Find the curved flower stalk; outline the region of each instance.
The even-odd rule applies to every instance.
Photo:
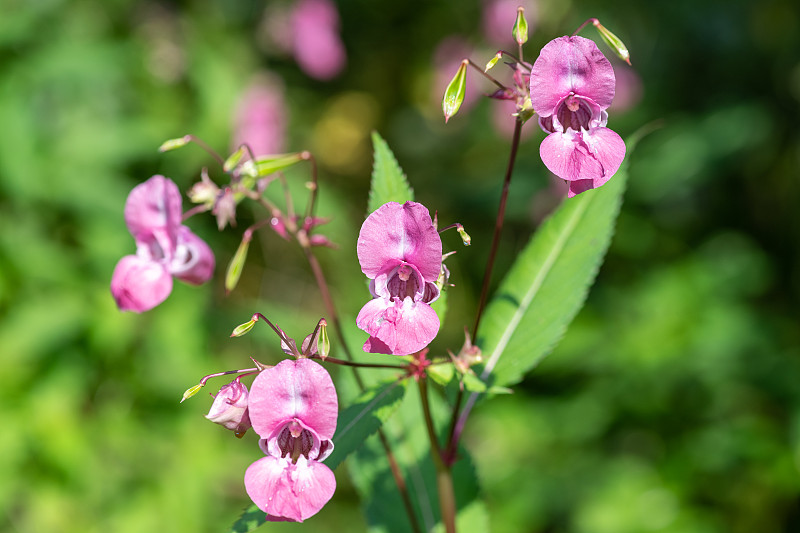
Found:
[[[335,476],[329,468],[321,463],[333,450],[332,438],[336,428],[338,413],[338,402],[335,389],[329,374],[322,366],[308,359],[304,359],[284,360],[274,367],[261,371],[251,386],[248,407],[252,427],[261,438],[259,445],[267,455],[249,466],[244,479],[247,493],[256,505],[266,513],[269,521],[302,521],[316,514],[331,499],[336,487]]]
[[[442,268],[442,244],[427,208],[416,202],[398,203],[389,201],[365,219],[359,234],[357,252],[362,271],[371,280],[370,291],[374,298],[363,306],[357,317],[357,326],[371,335],[362,348],[367,352],[405,355],[414,353],[426,347],[438,333],[440,324],[437,314],[429,305],[439,297],[440,291],[436,284]]]
[[[533,66],[530,78],[531,102],[534,110],[539,116],[539,124],[548,135],[540,146],[541,158],[547,168],[562,179],[569,181],[569,197],[603,185],[616,173],[625,155],[625,144],[618,134],[606,127],[608,116],[606,110],[613,100],[615,89],[615,78],[612,66],[592,40],[578,36],[555,38],[543,48]]]
[[[171,292],[173,284],[173,276],[185,282],[197,285],[204,283],[212,276],[215,264],[213,253],[207,244],[181,223],[182,210],[180,193],[175,183],[161,175],[156,175],[133,189],[127,199],[124,212],[126,223],[136,242],[137,254],[123,257],[116,265],[111,282],[111,292],[120,310],[139,312],[147,311],[163,302]]]

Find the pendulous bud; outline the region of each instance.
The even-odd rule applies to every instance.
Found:
[[[464,100],[466,91],[466,68],[470,61],[466,59],[462,61],[456,74],[446,89],[442,103],[442,107],[446,122],[456,114]]]
[[[237,437],[241,438],[251,426],[248,410],[248,391],[246,386],[237,379],[223,386],[216,396],[208,414],[206,416],[207,419],[224,427],[234,432]]]

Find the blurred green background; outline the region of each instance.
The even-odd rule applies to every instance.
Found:
[[[263,231],[238,290],[226,298],[221,277],[242,232],[257,214],[240,210],[238,227],[219,234],[211,217],[195,217],[188,224],[216,249],[218,264],[216,279],[200,289],[178,284],[166,303],[143,315],[118,313],[107,288],[115,262],[135,250],[121,213],[131,187],[161,172],[186,191],[206,165],[219,177],[210,157],[195,146],[162,155],[155,149],[166,139],[193,132],[223,153],[230,148],[236,106],[255,77],[267,73],[282,81],[288,125],[286,149],[310,149],[321,161],[321,214],[334,218],[328,233],[341,248],[319,252],[344,315],[352,317],[367,296],[353,248],[365,210],[371,159],[369,132],[375,128],[388,140],[421,200],[446,223],[461,221],[473,237],[473,247],[464,250],[453,232],[444,247],[460,251],[448,261],[456,287],[449,293],[451,311],[434,349],[459,348],[462,328],[472,317],[506,162],[511,118],[498,116],[498,103],[479,99],[444,126],[437,98],[465,52],[479,64],[510,43],[513,1],[505,44],[490,43],[484,29],[484,4],[476,0],[389,2],[341,0],[337,3],[348,65],[330,81],[312,79],[281,47],[272,18],[292,7],[292,2],[80,0],[0,0],[0,445],[0,530],[23,532],[224,532],[248,503],[242,480],[245,468],[261,455],[251,431],[242,441],[202,418],[212,401],[204,393],[181,405],[181,393],[205,374],[247,366],[250,354],[266,362],[279,358],[278,344],[264,328],[242,339],[227,339],[232,328],[260,310],[295,336],[303,337],[324,313],[312,277],[298,249]],[[537,0],[526,3],[532,32],[525,58],[534,59],[540,46],[594,16],[619,35],[632,51],[633,70],[612,58],[620,84],[608,126],[626,137],[647,123],[658,126],[629,157],[630,181],[614,241],[588,302],[559,347],[513,394],[481,405],[467,427],[466,442],[479,469],[495,532],[800,532],[800,350],[798,245],[800,185],[800,13],[794,0],[669,2]],[[529,122],[514,178],[509,216],[497,272],[504,270],[561,193],[537,158],[541,132]],[[266,525],[277,531],[361,531],[365,526],[345,466],[337,471],[339,489],[331,504],[304,525]],[[492,88],[470,72],[475,95]],[[289,176],[296,184],[308,179],[302,168]]]

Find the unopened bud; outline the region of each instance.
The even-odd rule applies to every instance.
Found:
[[[211,421],[233,431],[237,437],[241,438],[251,426],[248,410],[248,391],[246,386],[237,379],[223,386],[217,394],[206,418]]]
[[[191,140],[191,136],[188,135],[180,138],[171,139],[166,141],[159,147],[159,151],[162,152],[170,151],[187,145]]]
[[[491,68],[493,68],[502,57],[502,52],[497,52],[497,54],[488,62],[487,63],[484,72],[488,72]]]
[[[624,61],[629,65],[631,65],[629,52],[626,46],[620,39],[601,24],[595,18],[593,24],[596,28],[607,45]]]
[[[235,168],[243,158],[247,151],[246,147],[243,145],[232,154],[228,158],[223,165],[223,169],[226,173],[229,172]]]
[[[446,122],[455,115],[463,102],[465,97],[466,85],[466,69],[470,61],[466,59],[462,61],[456,74],[447,87],[445,91],[442,103],[442,107]]]
[[[466,246],[470,246],[471,244],[471,238],[464,229],[462,225],[461,224],[457,224],[456,229],[462,239],[463,244]]]
[[[220,188],[213,182],[209,179],[207,171],[203,169],[200,182],[195,183],[187,193],[190,200],[194,203],[199,204],[203,204],[209,207],[213,207],[215,204],[220,192]]]
[[[225,288],[227,293],[229,293],[235,288],[239,281],[246,259],[249,247],[250,238],[243,238],[236,252],[230,262],[227,269],[225,280]]]
[[[513,36],[515,40],[520,46],[527,42],[528,38],[528,25],[524,15],[524,8],[520,6],[517,11],[517,17],[514,25],[512,31]]]
[[[255,164],[257,175],[257,177],[263,177],[285,169],[305,159],[304,153],[291,153],[289,154],[285,154],[263,157],[256,160]]]
[[[245,323],[238,325],[233,331],[230,336],[233,337],[239,337],[244,335],[250,331],[254,326],[258,319],[254,316],[251,320]]]
[[[317,351],[320,356],[323,360],[327,358],[330,352],[330,342],[327,331],[327,323],[323,318],[320,323],[319,331],[317,341]]]
[[[185,391],[182,398],[180,402],[181,403],[195,395],[204,385],[205,384],[201,383],[191,387]]]

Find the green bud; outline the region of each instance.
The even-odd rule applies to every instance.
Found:
[[[236,252],[230,262],[227,269],[225,281],[225,288],[228,293],[234,289],[238,283],[248,252],[250,239],[247,238],[242,240]]]
[[[285,169],[305,159],[303,153],[290,153],[264,157],[256,160],[253,169],[254,173],[254,177],[263,177]],[[253,164],[248,162],[249,165]]]
[[[446,122],[456,114],[464,100],[466,87],[466,69],[469,62],[466,58],[462,62],[456,74],[446,89],[442,103],[442,107]]]
[[[462,239],[462,241],[465,246],[470,246],[471,242],[471,238],[464,229],[462,225],[458,224],[456,228],[457,228],[457,232],[458,232]]]
[[[497,54],[488,62],[487,63],[484,72],[488,72],[491,68],[493,68],[502,57],[502,52],[497,52]]]
[[[233,337],[238,337],[242,336],[250,331],[254,326],[257,321],[257,318],[252,318],[251,320],[245,323],[241,324],[235,328],[230,336]]]
[[[189,388],[185,391],[181,400],[180,403],[190,398],[196,394],[205,385],[201,383]]]
[[[227,173],[231,171],[236,167],[247,152],[246,146],[242,146],[227,158],[223,165],[223,170]]]
[[[327,322],[323,319],[320,323],[319,333],[317,339],[317,352],[324,361],[327,358],[330,352],[330,342],[329,337],[327,331]]]
[[[593,23],[604,41],[619,57],[629,65],[631,65],[629,52],[627,48],[620,39],[601,24],[595,19]]]
[[[191,140],[191,136],[188,135],[180,138],[171,139],[166,141],[159,147],[159,151],[162,152],[170,151],[187,145]]]
[[[514,39],[520,46],[527,42],[528,38],[528,25],[524,15],[524,8],[520,6],[518,9],[517,16],[512,32]]]

